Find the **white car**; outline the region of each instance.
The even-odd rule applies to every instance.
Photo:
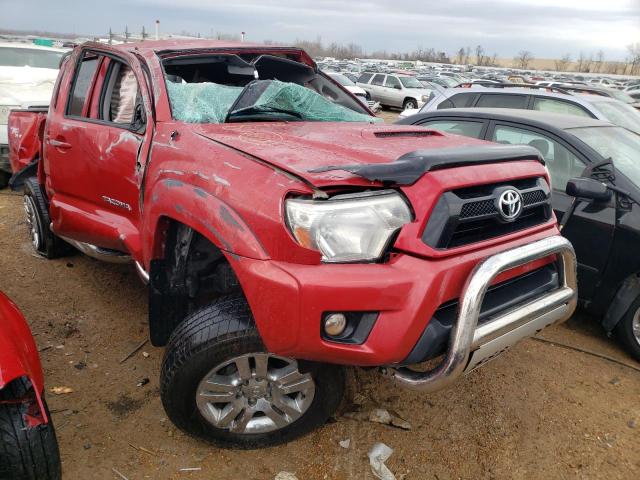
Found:
[[[358,86],[346,76],[340,73],[334,72],[326,72],[326,74],[334,80],[341,85],[347,90],[356,96],[367,98],[367,95],[365,90]]]
[[[7,122],[9,111],[13,109],[48,106],[57,76],[60,63],[67,50],[63,49],[19,43],[0,43],[0,189],[6,185],[10,176]]]
[[[326,72],[327,75],[342,86],[347,90],[354,95],[359,99],[366,105],[375,113],[379,111],[380,107],[379,103],[374,101],[370,99],[366,91],[357,85],[347,77],[345,75],[335,72]]]

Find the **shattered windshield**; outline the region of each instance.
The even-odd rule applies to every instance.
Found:
[[[174,119],[190,123],[215,123],[253,121],[314,121],[337,122],[370,122],[380,120],[367,114],[358,112],[333,102],[328,98],[307,87],[290,82],[283,82],[276,80],[255,80],[244,87],[230,86],[207,82],[199,83],[182,83],[166,82]]]
[[[163,60],[166,86],[173,117],[177,120],[192,123],[257,122],[280,121],[370,122],[379,121],[367,107],[351,93],[341,88],[311,65],[300,61],[302,54],[275,54],[263,48],[255,51],[245,50],[242,56],[205,50],[186,55],[179,52],[169,52]]]
[[[283,82],[276,80],[257,80],[246,86],[227,115],[227,121],[237,121],[254,116],[273,115],[290,121],[291,118],[306,121],[355,122],[370,122],[374,120],[371,116],[359,113],[337,104],[308,88],[294,83]]]

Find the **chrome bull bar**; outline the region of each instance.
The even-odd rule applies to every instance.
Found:
[[[383,374],[392,377],[395,382],[404,387],[423,392],[433,392],[447,387],[461,376],[482,365],[522,339],[534,335],[548,326],[565,321],[575,311],[577,300],[576,262],[574,249],[569,241],[560,236],[554,236],[496,254],[478,263],[466,281],[460,301],[457,320],[452,329],[448,348],[441,363],[430,371],[418,372],[404,367],[383,369]],[[493,280],[503,272],[555,254],[558,256],[560,287],[522,305],[517,306],[478,327],[478,321],[484,297]]]

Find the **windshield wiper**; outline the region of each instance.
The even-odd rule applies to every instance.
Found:
[[[227,115],[226,122],[228,122],[237,115],[252,114],[272,113],[276,113],[283,114],[295,117],[302,120],[302,115],[298,112],[290,110],[285,109],[281,109],[276,107],[254,106],[250,106],[239,110],[232,111]]]

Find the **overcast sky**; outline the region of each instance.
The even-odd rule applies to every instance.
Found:
[[[261,41],[267,39],[284,42],[321,37],[324,42],[357,43],[369,52],[376,50],[405,51],[421,46],[445,51],[451,54],[461,46],[482,44],[489,55],[496,53],[502,57],[511,57],[520,50],[529,50],[538,58],[558,57],[569,52],[575,57],[581,51],[587,54],[603,50],[607,59],[625,59],[627,44],[640,42],[640,0],[303,0],[0,0],[0,28],[43,30],[104,35],[110,27],[116,32],[123,31],[126,23],[131,31],[140,31],[143,24],[150,33],[156,18],[161,20],[161,31],[177,33],[185,31],[207,35],[218,32],[231,33],[246,31],[248,40]]]

